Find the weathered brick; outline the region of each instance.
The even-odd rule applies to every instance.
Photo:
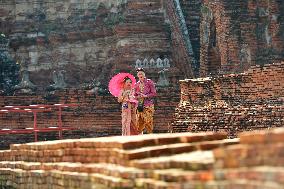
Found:
[[[211,131],[226,132],[229,138],[237,137],[240,132],[253,130],[263,130],[278,127],[282,127],[283,107],[283,101],[281,97],[283,92],[281,85],[283,89],[283,82],[281,82],[284,78],[283,66],[284,62],[277,64],[265,65],[265,69],[260,69],[260,67],[252,67],[244,73],[240,74],[233,74],[221,75],[209,78],[187,79],[180,81],[181,87],[181,100],[175,112],[173,121],[170,128],[172,132],[198,132]],[[281,141],[281,134],[266,138],[261,136],[261,131],[254,136],[245,137],[245,134],[241,134],[241,140],[247,140],[248,143],[253,141],[265,143],[273,139]],[[265,74],[266,79],[262,78]]]

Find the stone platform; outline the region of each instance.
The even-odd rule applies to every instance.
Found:
[[[198,189],[217,188],[227,189],[236,188],[240,189],[255,188],[278,189],[284,187],[283,177],[284,173],[282,156],[284,128],[268,131],[241,134],[240,139],[226,139],[226,133],[195,133],[161,134],[125,137],[111,137],[43,142],[11,145],[10,150],[0,151],[0,187],[5,188],[22,188],[37,189],[52,188],[56,189],[75,188],[85,189],[94,188],[102,189],[107,188],[151,188],[155,189],[170,188]]]

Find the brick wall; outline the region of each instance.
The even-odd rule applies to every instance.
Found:
[[[200,25],[201,13],[201,9],[202,1],[200,0],[180,0],[180,4],[181,4],[184,15],[189,33],[190,38],[195,58],[198,63],[199,66],[200,62],[199,63],[200,56]]]
[[[124,22],[114,27],[114,32],[117,38],[117,42],[112,59],[115,59],[114,63],[115,65],[113,69],[116,69],[116,71],[125,70],[132,70],[134,66],[137,59],[143,60],[147,58],[149,62],[153,57],[155,60],[160,57],[162,58],[165,57],[171,59],[172,55],[170,33],[168,29],[168,25],[165,21],[164,9],[163,4],[161,0],[148,0],[142,1],[132,0],[128,0],[125,6],[124,17]],[[178,65],[172,65],[172,67],[176,67]]]
[[[188,49],[188,45],[185,40],[184,35],[186,35],[182,29],[181,26],[181,19],[177,12],[177,8],[175,4],[172,0],[165,0],[164,3],[165,8],[167,15],[167,17],[170,23],[171,31],[171,35],[172,41],[171,39],[173,54],[173,59],[176,65],[181,71],[186,78],[191,78],[195,77],[194,68],[195,58],[192,50]],[[188,53],[192,51],[191,54]],[[191,43],[190,41],[187,42]]]
[[[200,32],[201,40],[201,49],[200,60],[201,64],[200,73],[202,77],[208,76],[209,74],[228,73],[240,73],[246,70],[252,65],[263,65],[269,63],[278,62],[283,60],[283,27],[283,23],[282,19],[283,15],[283,3],[275,0],[264,1],[266,0],[255,1],[251,0],[241,1],[236,0],[230,1],[226,0],[216,1],[204,0],[202,4],[201,13],[202,13],[201,18]]]
[[[87,94],[86,91],[69,89],[71,90],[57,91],[52,95],[20,96],[0,96],[0,106],[11,105],[49,104],[62,103],[75,103],[80,106],[73,108],[65,108],[62,116],[63,122],[63,126],[75,127],[78,130],[63,132],[63,138],[72,138],[91,137],[117,135],[121,135],[121,126],[120,105],[113,96],[96,96]],[[170,89],[165,90],[161,89],[156,100],[155,123],[154,132],[168,132],[168,126],[172,118],[176,106],[179,100],[178,89]],[[10,128],[24,128],[33,127],[33,115],[30,113],[9,113],[7,114],[1,114],[0,117],[1,129]],[[21,143],[33,141],[33,134],[28,134],[26,135],[2,135],[0,139],[1,141],[0,147],[5,148],[11,143]],[[38,113],[38,127],[48,127],[57,125],[57,112],[47,112],[43,113]],[[58,135],[56,132],[52,133],[39,133],[39,140],[43,140],[56,139]]]
[[[169,26],[165,21],[166,14],[164,12],[163,1],[159,0],[144,0],[146,1],[130,0],[116,1],[112,0],[76,1],[69,0],[62,2],[56,2],[49,0],[44,0],[39,2],[29,1],[0,1],[0,31],[4,33],[11,41],[9,51],[14,60],[20,63],[25,58],[30,76],[30,80],[41,89],[45,88],[53,83],[53,71],[66,70],[65,79],[68,86],[79,88],[84,84],[89,83],[95,79],[105,85],[108,80],[112,75],[121,71],[129,71],[133,70],[137,59],[154,59],[167,57],[171,62],[170,70],[184,76],[178,68],[180,62],[172,61],[172,52]]]
[[[284,94],[283,90],[284,72],[284,62],[275,64],[267,65],[262,67],[258,66],[254,66],[247,71],[241,74],[236,74],[226,75],[214,78],[204,78],[181,81],[181,100],[179,106],[176,111],[172,130],[173,132],[192,131],[194,132],[212,130],[210,131],[226,131],[230,137],[235,137],[238,132],[245,130],[265,129],[275,127],[282,127],[284,122],[283,117],[284,113],[283,108],[283,98]]]
[[[68,84],[72,86],[77,86],[82,83],[87,82],[100,75],[101,69],[111,69],[106,65],[106,61],[109,57],[108,53],[112,48],[108,41],[111,40],[112,45],[115,38],[111,27],[119,21],[118,16],[112,19],[110,11],[111,7],[116,8],[119,16],[121,13],[124,2],[110,1],[100,0],[91,2],[73,1],[56,2],[47,0],[38,2],[30,1],[22,1],[18,2],[12,1],[1,1],[0,29],[11,41],[9,50],[15,61],[22,63],[23,58],[27,59],[27,65],[31,75],[31,81],[39,87],[46,87],[52,83],[52,71],[59,69],[63,69],[67,71],[65,75]]]

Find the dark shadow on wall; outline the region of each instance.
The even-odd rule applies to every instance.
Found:
[[[208,72],[207,74],[211,76],[213,75],[217,75],[219,70],[220,70],[221,64],[221,60],[219,48],[217,42],[216,25],[214,18],[210,24],[210,34],[208,52]]]

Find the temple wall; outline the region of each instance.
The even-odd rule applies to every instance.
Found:
[[[62,118],[63,127],[72,127],[76,130],[68,131],[63,131],[63,138],[81,138],[106,136],[121,135],[121,108],[115,97],[109,96],[99,96],[87,94],[87,91],[77,90],[70,90],[55,91],[57,92],[52,95],[45,94],[18,96],[0,96],[0,106],[5,110],[4,106],[19,105],[46,104],[78,104],[78,107],[66,108],[63,109]],[[168,132],[169,126],[173,116],[174,110],[179,101],[178,91],[173,89],[163,90],[162,89],[158,91],[158,96],[155,101],[154,130],[155,133],[163,133]],[[34,118],[32,113],[11,113],[0,114],[0,129],[19,129],[32,128],[34,123]],[[0,136],[0,148],[7,148],[12,143],[18,143],[33,142],[34,138],[33,134],[4,134]],[[54,127],[58,126],[58,112],[56,111],[37,113],[37,122],[38,128]],[[53,132],[49,133],[39,133],[38,136],[40,141],[47,140],[53,140],[58,139],[58,132]]]
[[[202,78],[209,75],[214,75],[230,73],[240,73],[246,70],[253,65],[260,65],[269,64],[283,60],[283,43],[283,2],[274,0],[265,1],[263,0],[255,1],[251,0],[241,1],[229,1],[225,0],[219,1],[210,1],[204,0],[202,4],[201,13],[200,36],[200,43],[201,47],[200,52],[200,74]]]
[[[81,88],[84,84],[92,82],[94,80],[98,81],[105,86],[112,75],[122,71],[133,71],[137,59],[146,59],[168,58],[171,63],[170,73],[175,77],[177,73],[182,76],[181,72],[172,60],[171,39],[168,25],[165,21],[165,13],[163,1],[157,0],[138,1],[134,0],[110,1],[101,0],[95,1],[64,1],[56,2],[49,0],[42,0],[38,1],[1,1],[0,18],[0,30],[10,39],[9,52],[15,60],[29,71],[31,81],[40,88],[44,88],[53,83],[52,71],[66,70],[65,77],[68,87]],[[154,70],[152,75],[157,75],[159,70]]]
[[[209,78],[190,79],[181,81],[181,100],[175,114],[171,130],[173,132],[180,132],[189,131],[193,132],[208,131],[223,131],[227,132],[229,137],[235,137],[240,132],[248,130],[259,130],[277,127],[282,127],[284,122],[283,118],[284,114],[283,109],[283,100],[284,62],[267,65],[263,67],[257,66],[252,67],[242,74],[235,74],[225,75],[214,78]]]

